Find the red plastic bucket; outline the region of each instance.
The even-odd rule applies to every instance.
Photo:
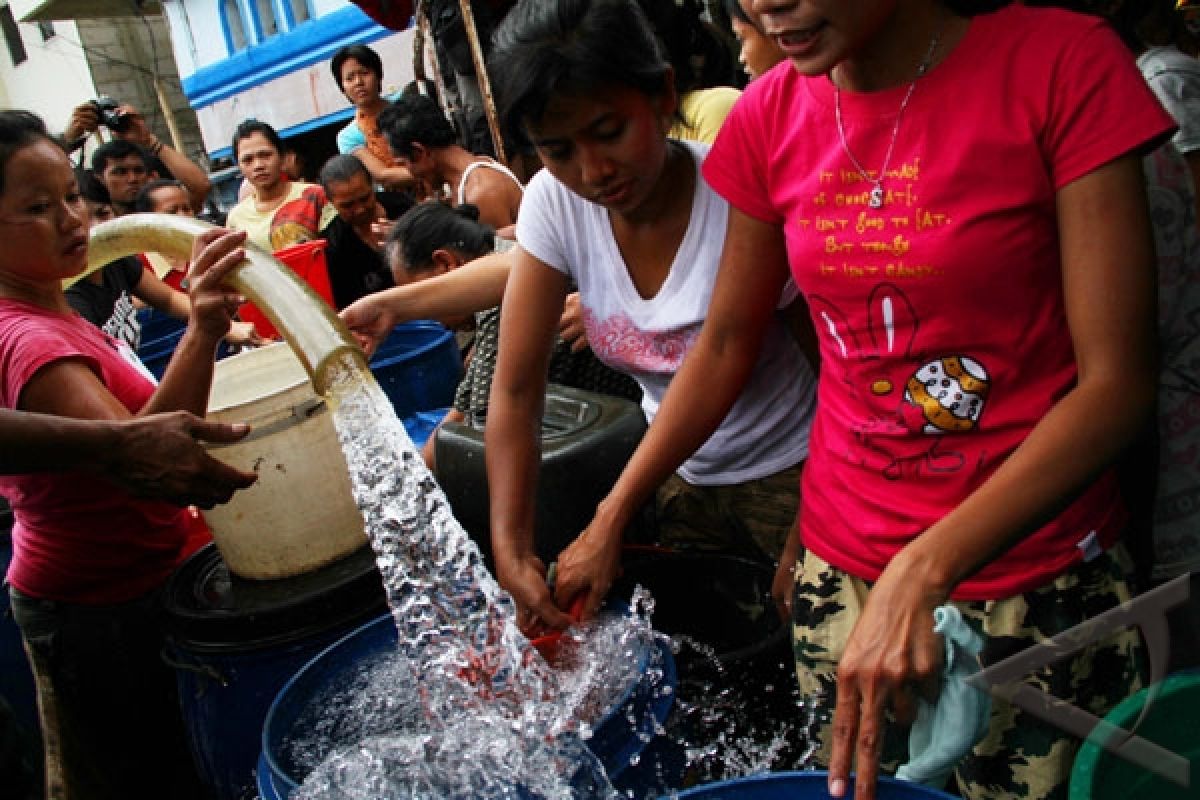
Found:
[[[334,307],[325,254],[327,243],[325,239],[315,239],[278,250],[273,253],[274,257],[286,265],[311,287],[310,288],[332,308]],[[281,335],[261,310],[251,303],[246,303],[239,310],[239,315],[242,320],[252,322],[260,336],[279,339]]]

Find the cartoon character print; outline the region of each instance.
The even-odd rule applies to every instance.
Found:
[[[977,428],[990,391],[989,371],[976,359],[963,354],[924,355],[915,348],[921,322],[910,300],[896,284],[882,283],[869,292],[865,329],[855,329],[841,310],[820,295],[810,297],[810,305],[819,336],[828,337],[847,365],[846,373],[849,386],[870,411],[866,417],[855,424],[855,438],[867,456],[854,456],[890,480],[925,473],[954,473],[966,467],[966,456],[954,449],[952,435],[969,433]]]

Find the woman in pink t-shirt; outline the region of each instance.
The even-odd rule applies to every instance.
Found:
[[[169,503],[139,499],[95,473],[77,471],[1,477],[0,489],[15,510],[13,561],[7,574],[13,610],[37,677],[43,736],[50,755],[47,794],[99,798],[197,797],[202,795],[186,747],[172,671],[160,661],[163,634],[155,594],[187,552],[187,512]],[[87,262],[88,214],[68,158],[35,115],[21,111],[0,111],[0,304],[0,407],[81,419],[120,419],[162,411],[205,412],[217,344],[226,333],[240,297],[220,287],[224,276],[242,260],[244,235],[217,230],[199,237],[192,256],[189,325],[158,387],[128,347],[77,316],[65,299],[61,283],[82,271]]]
[[[1154,269],[1138,154],[1172,128],[1111,31],[1095,18],[1000,3],[762,0],[750,4],[790,62],[753,82],[733,110],[705,165],[704,175],[733,208],[722,263],[704,331],[666,396],[645,441],[686,453],[704,439],[738,391],[745,366],[756,358],[763,321],[789,272],[807,300],[822,356],[817,409],[803,481],[800,526],[806,555],[797,572],[794,611],[798,676],[805,694],[830,695],[819,763],[829,764],[831,794],[842,797],[857,755],[857,797],[872,797],[879,762],[895,767],[884,711],[910,720],[916,697],[937,685],[944,646],[933,630],[933,609],[952,600],[989,640],[981,659],[991,665],[1128,598],[1122,574],[1109,553],[1126,518],[1110,466],[1146,421],[1154,399]],[[1008,792],[1033,799],[1064,792],[1078,739],[996,697],[987,738],[959,766],[956,785],[968,798]],[[1139,686],[1135,634],[1125,631],[1031,675],[1034,687],[1100,714]]]

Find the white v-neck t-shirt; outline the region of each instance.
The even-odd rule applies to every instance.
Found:
[[[690,221],[664,283],[654,297],[646,299],[639,295],[619,250],[606,209],[573,193],[544,169],[528,184],[517,226],[517,242],[535,258],[570,276],[579,289],[588,341],[598,359],[634,378],[643,389],[642,407],[647,419],[652,421],[669,384],[698,335],[707,311],[721,256],[728,220],[729,205],[708,186],[698,170],[709,148],[699,143],[685,142],[697,170]],[[805,459],[814,405],[815,373],[777,316],[770,324],[758,362],[744,390],[719,428],[678,470],[683,479],[697,485],[725,485],[754,480],[781,471]]]

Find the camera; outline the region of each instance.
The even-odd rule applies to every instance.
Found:
[[[115,132],[123,132],[128,129],[132,121],[130,114],[119,111],[119,104],[109,96],[101,95],[92,101],[99,115],[100,123]]]

